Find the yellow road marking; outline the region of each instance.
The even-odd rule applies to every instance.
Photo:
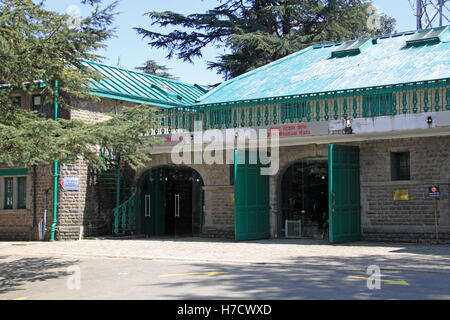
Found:
[[[379,280],[382,282],[388,284],[394,285],[398,285],[409,286],[409,283],[405,282],[407,281],[402,281],[384,280]],[[370,279],[366,277],[350,276],[346,278],[350,279],[367,280],[369,280]]]
[[[19,298],[13,299],[13,301],[23,301],[29,299],[26,297],[23,297]]]
[[[172,274],[160,275],[160,277],[170,277],[183,276],[187,276],[204,275],[212,276],[216,275],[227,274],[226,272],[207,272],[203,273],[192,273],[176,274]]]

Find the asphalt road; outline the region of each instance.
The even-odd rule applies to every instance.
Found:
[[[359,267],[348,266],[340,268],[318,265],[304,265],[300,263],[284,264],[243,264],[164,261],[139,259],[80,257],[75,258],[39,256],[0,256],[0,300],[124,300],[249,299],[254,300],[281,299],[285,300],[316,299],[324,300],[377,299],[450,299],[450,273],[442,272],[429,272],[381,271],[381,290],[369,290],[367,286],[367,273]]]

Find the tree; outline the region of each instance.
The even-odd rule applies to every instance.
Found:
[[[168,50],[168,59],[175,57],[190,62],[197,57],[202,57],[202,50],[209,45],[223,46],[228,49],[228,53],[220,55],[217,61],[208,61],[208,68],[214,69],[226,79],[232,78],[300,50],[312,44],[331,42],[339,42],[355,38],[375,36],[394,32],[395,20],[382,14],[380,26],[370,29],[367,23],[372,13],[370,9],[371,3],[363,0],[218,0],[221,4],[205,13],[186,15],[170,12],[147,12],[154,25],[161,27],[175,26],[175,30],[166,34],[142,28],[135,28],[144,39],[149,39],[149,45],[155,48],[162,48]]]
[[[136,70],[152,75],[153,75],[169,79],[178,80],[174,76],[167,72],[167,71],[171,70],[167,67],[159,64],[153,60],[148,60],[141,66],[136,68]]]
[[[105,46],[103,42],[113,35],[114,30],[111,26],[115,15],[116,2],[102,8],[99,0],[81,1],[92,6],[92,14],[75,22],[70,16],[43,9],[43,3],[37,4],[30,0],[0,0],[0,163],[12,166],[31,166],[49,162],[57,159],[63,162],[71,162],[80,157],[99,167],[104,166],[98,154],[98,148],[108,148],[121,153],[123,161],[128,161],[133,168],[148,160],[147,156],[139,151],[139,147],[156,142],[151,139],[141,139],[140,136],[155,124],[154,111],[148,107],[140,106],[132,107],[125,115],[111,115],[111,120],[102,123],[90,124],[80,121],[47,119],[32,111],[19,108],[11,100],[11,92],[18,90],[31,93],[42,90],[46,105],[50,105],[57,97],[62,109],[70,109],[73,98],[97,100],[90,93],[86,85],[89,81],[102,79],[99,74],[85,66],[84,60],[98,61],[101,57],[96,54],[96,50]],[[58,89],[54,84],[56,79],[59,83]]]

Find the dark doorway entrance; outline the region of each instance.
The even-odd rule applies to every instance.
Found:
[[[328,159],[311,159],[298,162],[289,167],[283,176],[281,184],[282,212],[279,223],[281,231],[281,237],[298,238],[324,239],[327,237],[328,223]]]
[[[200,236],[203,223],[203,208],[204,202],[203,181],[200,175],[193,169],[181,167],[162,167],[149,172],[142,178],[140,193],[140,205],[142,232],[149,236],[162,236],[185,237]]]

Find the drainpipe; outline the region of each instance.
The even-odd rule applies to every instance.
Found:
[[[37,172],[36,165],[34,165],[33,168],[33,231],[34,231],[38,224],[37,219]]]
[[[58,197],[58,190],[59,168],[59,161],[55,160],[53,164],[53,170],[54,168],[53,177],[53,217],[52,221],[50,241],[55,241],[55,237],[57,221]],[[57,79],[54,83],[55,89],[55,94],[53,106],[54,108],[54,121],[58,120],[59,106],[58,100],[59,90],[59,84]]]
[[[116,208],[120,208],[119,207],[121,204],[121,165],[120,167],[121,159],[120,154],[117,154],[116,157],[117,161],[116,174]]]

